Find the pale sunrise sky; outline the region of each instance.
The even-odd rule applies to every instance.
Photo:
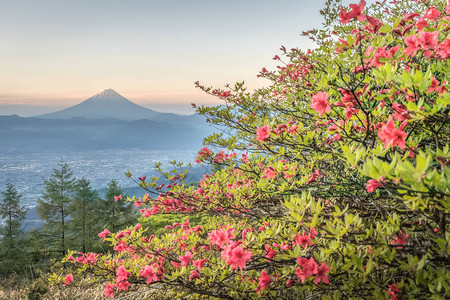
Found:
[[[298,47],[305,49],[313,47],[309,40],[300,36],[300,32],[320,26],[322,18],[318,12],[325,0],[229,0],[225,1],[207,0],[38,0],[0,0],[0,114],[18,114],[24,116],[53,111],[76,104],[107,88],[112,88],[133,102],[157,110],[189,113],[190,103],[211,104],[219,102],[194,87],[194,81],[199,80],[203,85],[222,87],[226,84],[244,80],[251,89],[267,83],[256,76],[262,67],[273,68],[277,65],[272,59],[282,44],[288,48]]]

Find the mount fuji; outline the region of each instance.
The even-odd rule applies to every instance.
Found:
[[[134,103],[121,95],[112,89],[105,89],[105,90],[78,104],[68,108],[55,112],[36,116],[37,118],[50,119],[67,119],[76,117],[80,117],[88,119],[97,119],[112,118],[120,120],[128,120],[151,119],[161,114],[161,113],[141,106]]]

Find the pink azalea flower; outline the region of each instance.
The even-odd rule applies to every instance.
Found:
[[[261,277],[259,279],[259,285],[262,290],[267,289],[267,288],[270,284],[272,281],[271,277],[269,276],[268,275],[264,269],[261,273]]]
[[[422,31],[423,28],[428,26],[428,22],[423,18],[420,18],[416,24],[417,27],[419,31]]]
[[[400,50],[400,46],[395,46],[391,48],[388,51],[389,55],[393,58],[395,58],[395,54]]]
[[[331,107],[328,101],[328,93],[324,92],[318,92],[315,96],[314,94],[310,108],[311,108],[315,110],[319,113],[319,116],[322,116],[326,111],[326,113],[330,113],[331,109]]]
[[[349,6],[352,10],[349,12],[360,21],[361,21],[365,20],[365,16],[362,13],[366,5],[366,2],[363,0],[361,0],[359,4],[350,4]]]
[[[195,279],[200,278],[200,276],[198,272],[194,270],[192,270],[189,279],[191,281]]]
[[[153,281],[158,281],[158,278],[155,272],[155,271],[154,267],[146,265],[141,271],[140,269],[140,276],[143,277],[147,277],[147,279],[146,283],[149,284]]]
[[[316,182],[317,178],[319,178],[322,174],[321,175],[320,170],[316,169],[318,170],[315,170],[315,172],[309,175],[308,178],[307,182],[304,183],[306,184],[310,184]]]
[[[298,126],[296,125],[291,125],[293,126],[289,127],[289,130],[288,128],[289,133],[294,134],[297,132]]]
[[[366,186],[367,192],[369,192],[370,193],[375,191],[375,189],[379,188],[377,187],[382,187],[382,184],[378,181],[374,179],[372,179],[368,181]]]
[[[105,287],[104,292],[105,297],[110,298],[114,298],[113,289],[113,285],[109,282],[108,282]]]
[[[339,15],[340,19],[340,22],[344,24],[348,23],[352,18],[350,14],[348,13],[350,12],[348,12],[342,8],[341,7]]]
[[[380,61],[380,58],[389,58],[389,55],[386,49],[388,48],[384,47],[380,47],[376,52],[372,60],[371,64],[377,67],[384,65],[384,63]]]
[[[267,254],[264,256],[270,260],[277,255],[277,252],[270,247],[270,245],[266,244],[265,247],[265,249],[267,253]]]
[[[312,246],[313,245],[313,241],[312,243],[310,236],[305,233],[302,235],[301,235],[298,233],[294,240],[294,241],[297,245],[301,245],[302,247],[306,249],[308,246]]]
[[[247,252],[236,242],[227,247],[222,253],[222,258],[224,258],[225,259],[227,264],[232,266],[233,270],[234,269],[240,268],[241,270],[245,267],[246,263],[250,260],[253,255],[252,251],[247,251]]]
[[[89,253],[86,258],[89,264],[90,264],[94,265],[97,261],[97,255],[94,253]]]
[[[419,40],[421,44],[421,47],[425,50],[432,49],[436,49],[438,40],[438,36],[439,32],[438,31],[430,32],[423,32],[423,31],[419,33]]]
[[[296,274],[303,283],[308,278],[317,273],[317,266],[318,266],[314,259],[311,257],[308,261],[308,259],[303,257],[299,257],[298,259],[297,257],[297,263],[301,266],[296,268]]]
[[[420,43],[419,40],[416,35],[411,35],[407,37],[406,36],[405,43],[408,47],[406,47],[404,51],[405,55],[411,56],[415,56],[416,55],[419,48]]]
[[[324,263],[323,262],[319,268],[318,268],[316,277],[314,279],[314,283],[319,284],[321,281],[327,284],[329,283],[329,280],[327,275],[326,275],[331,269],[331,267],[326,267],[328,266]]]
[[[192,257],[193,257],[192,253],[188,251],[185,256],[179,256],[180,262],[181,260],[181,265],[183,266],[187,266],[191,261],[192,263]]]
[[[425,15],[425,19],[426,18],[433,21],[441,15],[441,12],[437,10],[432,6],[427,10],[426,11],[424,17]]]
[[[126,291],[131,285],[127,280],[129,275],[132,273],[128,272],[127,272],[126,268],[122,265],[117,269],[116,274],[116,282],[115,286],[120,290],[122,290]]]
[[[64,279],[65,282],[64,285],[69,285],[73,280],[73,274],[71,273],[67,275],[66,275]]]
[[[112,233],[108,230],[106,229],[105,229],[100,233],[97,235],[103,239],[104,242],[106,237],[106,236]]]
[[[122,265],[116,270],[116,274],[117,278],[122,279],[127,279],[128,277],[131,273],[127,271],[125,267]]]
[[[222,229],[218,230],[214,230],[212,231],[208,234],[211,245],[217,245],[222,248],[223,248],[225,244],[227,244],[236,237],[233,234],[233,228],[231,228],[227,230]]]
[[[450,39],[445,39],[439,46],[439,53],[438,51],[439,56],[443,59],[446,59],[450,57]]]
[[[360,110],[351,107],[347,107],[349,108],[346,108],[345,113],[347,119],[351,119],[351,118],[353,115],[358,113],[359,111]]]
[[[257,139],[262,145],[263,141],[268,141],[270,138],[270,129],[268,125],[265,125],[265,126],[257,128],[256,132],[257,136],[256,140]]]
[[[348,23],[351,19],[356,18],[360,21],[362,21],[366,19],[362,12],[363,11],[365,6],[366,6],[366,2],[363,0],[361,0],[359,4],[350,4],[349,6],[351,9],[350,13],[341,8],[340,11],[340,22],[344,24]]]
[[[118,196],[114,196],[115,203],[116,201],[117,203],[117,201],[122,199],[122,196],[120,195]]]
[[[405,139],[407,135],[402,129],[396,129],[395,126],[394,121],[391,117],[386,124],[381,127],[381,131],[378,134],[380,140],[384,143],[384,147],[388,149],[389,145],[396,146],[396,145],[403,149],[404,148],[406,148]]]
[[[200,259],[202,260],[197,260],[193,262],[193,265],[197,267],[199,272],[201,272],[202,269],[204,264],[206,261],[206,259]]]
[[[264,171],[265,175],[261,177],[264,178],[275,179],[277,175],[277,170],[272,167],[269,167]]]

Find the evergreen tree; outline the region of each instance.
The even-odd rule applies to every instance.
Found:
[[[3,225],[0,225],[0,274],[7,274],[13,271],[18,271],[21,265],[20,258],[23,257],[23,246],[24,242],[23,237],[23,231],[21,227],[22,221],[24,220],[27,209],[24,206],[20,205],[20,200],[21,196],[12,184],[6,184],[6,190],[2,193],[2,197],[0,200],[0,215],[3,220]]]
[[[115,232],[125,227],[133,224],[137,220],[136,215],[131,204],[129,203],[124,203],[121,198],[116,200],[117,197],[123,198],[127,197],[120,197],[123,193],[122,189],[116,180],[111,180],[108,184],[108,186],[102,206],[102,213],[104,220],[104,227],[109,229]]]
[[[43,229],[48,239],[49,252],[58,252],[65,256],[67,245],[66,243],[68,226],[69,206],[71,205],[75,180],[73,176],[73,173],[66,162],[61,161],[58,163],[60,167],[59,169],[53,169],[53,172],[48,180],[44,180],[44,190],[42,199],[38,199],[38,205],[37,210],[39,215],[45,222]]]
[[[101,225],[98,221],[98,218],[100,206],[100,200],[96,191],[91,188],[89,180],[82,178],[76,182],[74,198],[69,209],[71,220],[69,227],[73,238],[72,241],[74,249],[80,249],[84,252],[89,251],[94,251],[95,244],[99,243],[97,234],[101,231]]]

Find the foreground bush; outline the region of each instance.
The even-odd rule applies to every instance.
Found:
[[[303,33],[318,43],[317,49],[305,51],[281,48],[282,54],[273,58],[281,63],[276,72],[263,69],[259,75],[270,82],[269,86],[249,94],[241,83],[223,90],[208,88],[197,84],[199,88],[224,100],[225,104],[214,108],[197,108],[211,123],[226,129],[225,133],[207,138],[204,142],[221,150],[214,152],[206,147],[199,151],[197,162],[215,164],[217,172],[206,177],[195,187],[184,184],[185,173],[165,173],[173,183],[168,186],[156,186],[156,182],[140,178],[141,186],[160,189],[160,194],[135,200],[144,218],[159,214],[209,214],[206,224],[193,226],[187,221],[167,227],[167,234],[157,237],[145,226],[138,225],[118,233],[102,232],[100,236],[115,247],[112,255],[72,253],[65,259],[75,264],[79,273],[93,274],[104,287],[104,296],[111,297],[141,285],[165,287],[180,297],[204,296],[227,299],[264,297],[273,298],[396,299],[400,298],[443,299],[450,296],[449,243],[450,174],[448,94],[450,45],[450,5],[441,1],[386,1],[367,7],[364,1],[346,8],[338,7],[339,1],[329,0],[323,14],[325,18],[324,28]],[[54,276],[54,281],[72,285],[79,284],[68,275]]]

